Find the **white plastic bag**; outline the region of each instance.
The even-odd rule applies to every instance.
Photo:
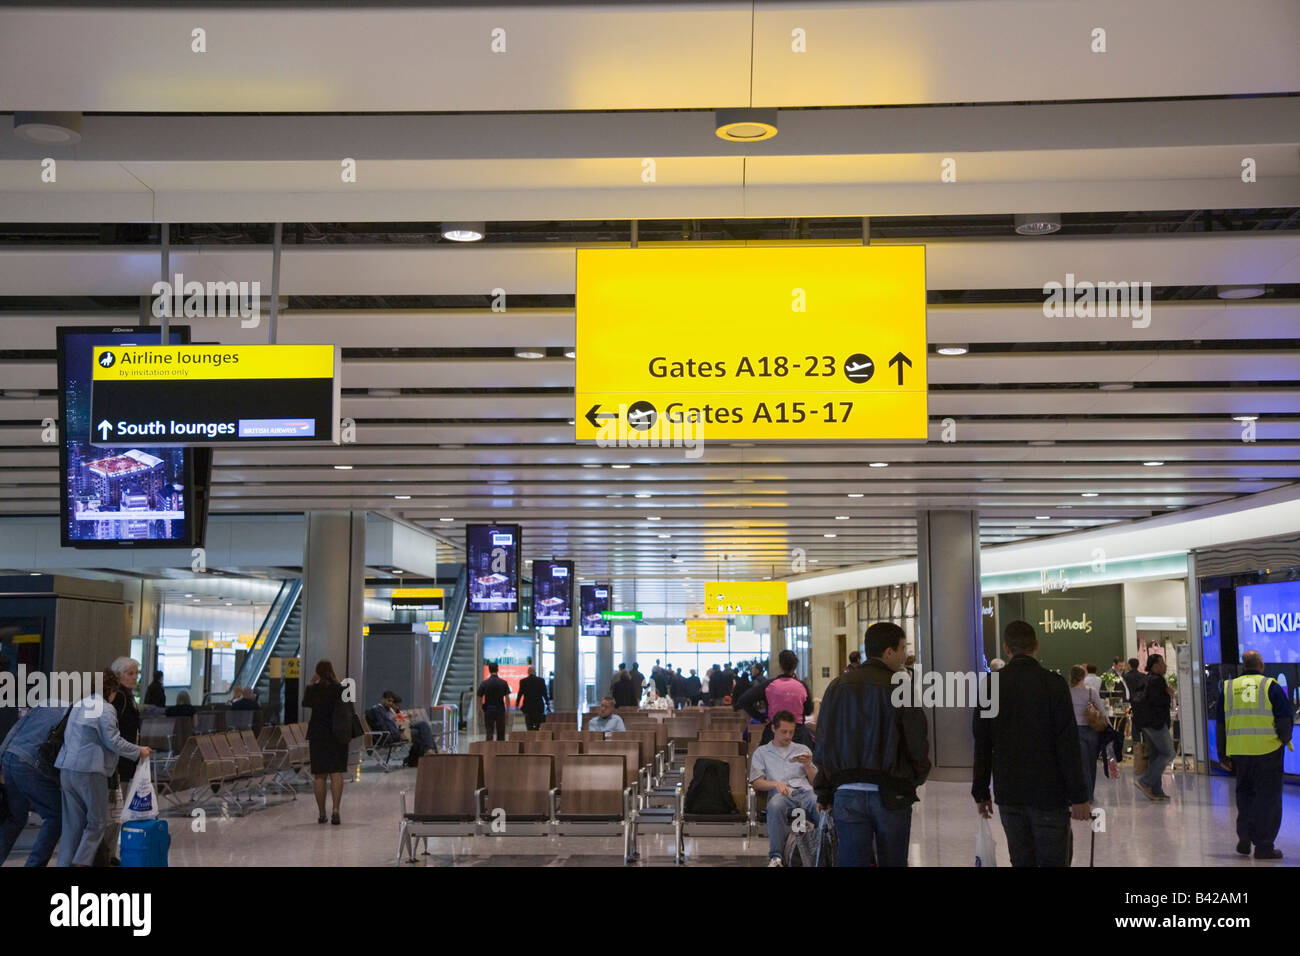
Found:
[[[997,867],[996,848],[991,827],[987,818],[980,816],[977,832],[975,852],[975,867]]]
[[[133,777],[120,818],[122,822],[156,819],[159,815],[157,796],[151,774],[149,759],[141,759]]]

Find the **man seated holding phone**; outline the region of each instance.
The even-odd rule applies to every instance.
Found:
[[[802,809],[806,826],[815,827],[819,820],[816,795],[812,785],[817,772],[812,762],[812,751],[805,745],[793,742],[797,723],[793,713],[784,710],[776,713],[771,720],[773,740],[755,749],[751,762],[750,781],[756,791],[773,791],[769,796],[766,813],[769,841],[769,867],[781,867],[783,851],[790,829],[789,816],[792,810]]]

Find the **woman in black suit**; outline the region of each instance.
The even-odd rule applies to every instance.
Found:
[[[307,731],[310,756],[310,767],[314,777],[314,790],[319,813],[318,823],[325,824],[326,783],[329,779],[333,808],[331,824],[340,825],[339,809],[343,787],[343,775],[347,768],[348,748],[346,743],[341,744],[334,733],[334,717],[336,709],[343,706],[342,687],[329,660],[320,660],[316,666],[314,675],[304,694],[303,706],[312,709]]]

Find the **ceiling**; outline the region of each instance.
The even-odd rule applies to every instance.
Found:
[[[201,5],[210,52],[190,53],[191,9],[0,5],[0,110],[84,110],[81,145],[45,150],[0,132],[0,516],[58,513],[57,450],[41,442],[42,419],[57,416],[55,327],[136,322],[159,266],[160,221],[169,224],[170,268],[190,279],[256,281],[271,291],[271,222],[284,222],[277,342],[342,346],[343,415],[356,421],[355,445],[217,451],[212,510],[269,513],[348,508],[390,513],[460,543],[466,521],[519,521],[528,556],[574,557],[582,577],[649,580],[790,576],[796,547],[816,571],[914,555],[918,508],[977,508],[985,545],[1035,538],[1210,504],[1300,482],[1300,16],[1281,0],[1036,3],[1032,18],[1013,0],[956,0],[939,3],[734,3],[515,5]],[[573,443],[575,249],[624,246],[638,243],[855,243],[927,245],[929,441],[708,445],[698,461],[671,449],[604,449]],[[1152,321],[1043,317],[1043,285],[1066,277],[1152,283]],[[714,107],[781,106],[779,136],[765,143],[729,144],[712,135]],[[195,341],[266,342],[266,318],[256,330],[229,319],[191,319]],[[1037,239],[1014,234],[1015,213],[1059,212],[1062,231]],[[486,220],[487,240],[467,246],[440,240],[440,221]],[[1260,298],[1221,300],[1217,286],[1259,284]],[[1090,30],[1105,24],[1109,51],[1091,53]],[[40,160],[57,159],[58,183],[40,181]],[[357,160],[357,182],[340,182],[341,159]],[[491,54],[489,34],[506,29],[507,53]],[[492,289],[506,290],[507,312],[491,311]],[[808,53],[791,52],[792,30],[804,30]],[[957,182],[940,181],[945,158],[956,159]],[[1258,415],[1252,441],[1233,416]],[[1242,159],[1254,159],[1256,182],[1242,182]],[[544,348],[542,359],[515,358],[523,346]]]

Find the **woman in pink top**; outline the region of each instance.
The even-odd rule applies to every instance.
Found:
[[[764,685],[763,694],[766,701],[766,712],[769,716],[784,711],[795,715],[796,723],[795,741],[812,747],[811,736],[804,724],[804,718],[812,713],[812,702],[808,687],[794,674],[799,660],[794,652],[785,649],[777,656],[781,674]],[[768,742],[772,736],[770,724],[764,729],[763,742]]]

